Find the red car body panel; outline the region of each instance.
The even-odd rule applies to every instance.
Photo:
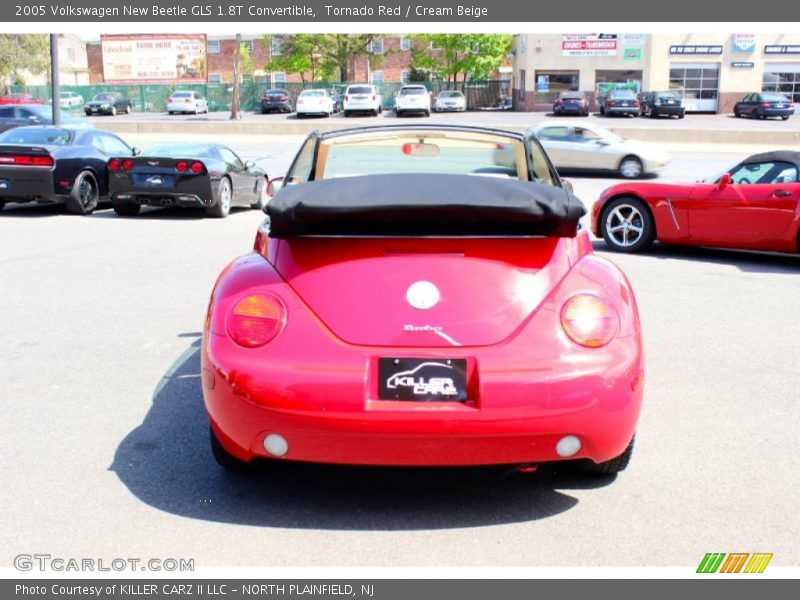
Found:
[[[287,460],[372,465],[465,465],[529,463],[563,459],[556,453],[556,442],[565,435],[577,435],[583,444],[576,457],[602,462],[621,455],[633,437],[642,401],[644,379],[641,336],[635,299],[626,278],[613,264],[594,254],[585,231],[574,238],[314,238],[270,239],[260,231],[255,252],[235,260],[220,275],[210,301],[202,345],[202,380],[206,406],[214,433],[228,454],[245,461],[269,457],[263,446],[265,437],[274,432],[288,440]],[[378,399],[377,359],[396,356],[428,359],[467,359],[467,401],[417,402]],[[272,341],[259,348],[245,348],[233,342],[226,329],[227,315],[240,299],[255,292],[267,292],[281,298],[287,314],[284,330]],[[619,315],[620,327],[615,338],[603,348],[584,348],[569,339],[560,325],[560,312],[565,300],[582,291],[602,295]],[[429,280],[441,290],[441,304],[426,312],[413,308],[404,299],[410,282]]]
[[[34,97],[26,93],[24,94],[13,94],[0,97],[0,105],[17,104],[45,104],[45,101]]]
[[[595,236],[600,236],[600,221],[605,204],[617,198],[628,197],[640,199],[647,204],[654,218],[657,240],[667,243],[727,248],[794,253],[800,250],[798,235],[800,231],[800,183],[746,184],[732,184],[722,187],[715,183],[700,183],[678,184],[630,183],[616,185],[606,189],[592,207],[591,228]]]

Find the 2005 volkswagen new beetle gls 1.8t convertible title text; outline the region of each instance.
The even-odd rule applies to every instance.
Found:
[[[608,474],[624,469],[631,455],[644,382],[641,335],[636,303],[628,281],[615,265],[593,254],[588,234],[577,225],[585,212],[583,204],[565,188],[534,136],[490,129],[428,125],[360,128],[309,136],[283,179],[269,183],[275,193],[265,208],[268,218],[256,234],[254,251],[228,264],[214,285],[203,332],[202,383],[215,457],[225,467],[240,467],[258,458],[363,465],[528,465],[573,459],[590,472]]]

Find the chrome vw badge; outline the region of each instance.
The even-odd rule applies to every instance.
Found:
[[[425,310],[429,309],[436,305],[440,299],[440,293],[436,286],[432,283],[427,281],[419,281],[412,284],[408,289],[406,294],[406,298],[409,304],[416,309]]]

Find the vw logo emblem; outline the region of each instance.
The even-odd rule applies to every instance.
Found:
[[[429,309],[436,305],[440,299],[440,293],[436,286],[432,283],[427,281],[419,281],[412,284],[408,289],[406,293],[406,298],[409,304],[416,309],[425,310]]]

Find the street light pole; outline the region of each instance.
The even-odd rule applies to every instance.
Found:
[[[51,79],[51,95],[52,121],[53,125],[60,125],[60,91],[59,70],[57,34],[50,34]]]

